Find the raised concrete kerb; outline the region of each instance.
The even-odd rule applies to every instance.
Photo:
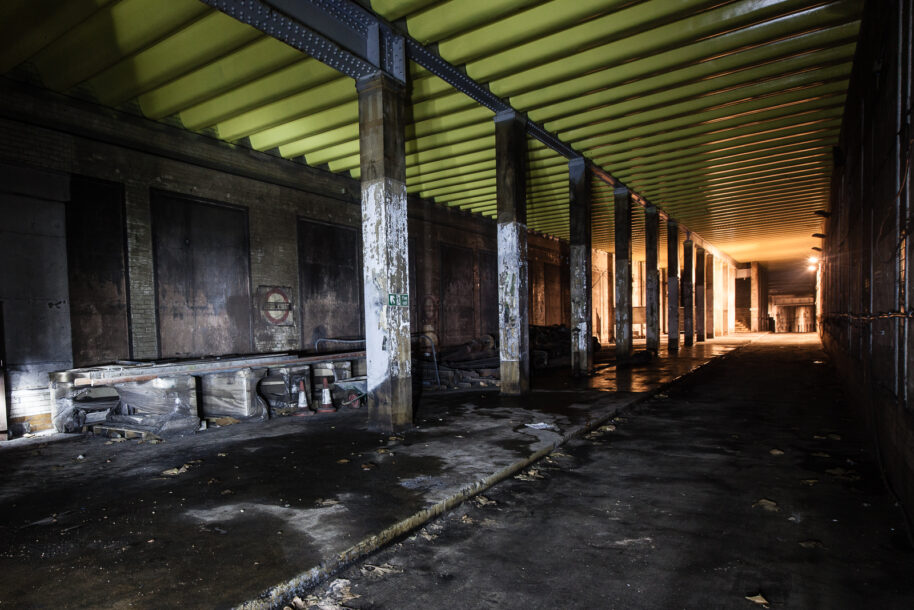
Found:
[[[643,393],[633,396],[628,400],[608,405],[608,409],[598,417],[586,424],[571,428],[548,445],[500,470],[461,488],[450,496],[427,508],[419,511],[327,559],[320,564],[266,590],[256,598],[239,604],[236,610],[270,610],[281,607],[286,601],[320,583],[354,561],[378,550],[391,541],[416,529],[467,500],[487,490],[499,482],[512,476],[556,450],[563,445],[602,426],[614,416],[654,397],[689,375],[740,350],[753,341],[751,340],[725,353],[710,358],[687,373]],[[595,401],[594,406],[598,409],[601,402],[612,402],[608,398]]]

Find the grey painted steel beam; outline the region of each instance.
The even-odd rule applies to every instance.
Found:
[[[403,83],[406,79],[405,43],[402,36],[375,16],[350,2],[337,0],[200,0],[205,3],[326,64],[344,74],[356,79],[366,78],[379,71]]]
[[[200,0],[205,3],[301,51],[343,73],[358,80],[369,77],[379,70],[402,83],[406,81],[406,58],[412,60],[455,88],[496,113],[509,111],[516,112],[509,102],[497,96],[485,85],[468,76],[465,71],[442,58],[438,53],[415,40],[401,27],[390,23],[352,0]],[[569,160],[580,156],[579,152],[537,123],[526,120],[526,133]],[[588,160],[591,171],[610,186],[624,185],[603,168]],[[716,256],[735,266],[736,261],[693,233],[693,238]],[[633,200],[645,207],[652,204],[632,190]],[[669,219],[670,215],[656,205],[662,218]]]

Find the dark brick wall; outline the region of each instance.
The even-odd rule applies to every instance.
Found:
[[[822,289],[820,331],[825,345],[838,366],[858,410],[874,436],[889,482],[901,497],[909,512],[914,510],[914,370],[911,360],[914,344],[914,319],[903,317],[913,309],[914,276],[909,268],[914,252],[910,236],[912,224],[910,159],[912,154],[911,129],[911,88],[912,0],[887,0],[866,4],[844,116],[839,146],[835,152],[830,217],[826,223],[821,282]]]

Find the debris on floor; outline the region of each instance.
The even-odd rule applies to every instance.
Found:
[[[548,430],[556,432],[560,432],[560,429],[556,425],[543,422],[536,422],[538,423],[525,424],[526,427],[539,430]]]
[[[752,596],[747,596],[744,598],[757,604],[767,607],[770,602],[760,593]]]
[[[766,498],[762,498],[752,505],[754,507],[758,507],[762,508],[767,511],[772,512],[778,512],[781,510],[777,503],[771,500]]]
[[[823,548],[824,546],[822,542],[818,540],[810,539],[812,540],[808,540],[802,541],[798,543],[801,547],[808,549],[817,548]]]
[[[392,565],[389,563],[384,563],[380,565],[366,564],[365,564],[360,567],[360,571],[363,576],[379,579],[391,575],[404,573],[402,569]]]

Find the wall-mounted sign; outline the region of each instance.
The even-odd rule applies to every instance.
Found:
[[[291,326],[294,324],[293,307],[290,297],[291,291],[290,287],[282,286],[259,286],[257,289],[257,299],[262,317],[268,324],[279,326]]]
[[[408,294],[396,293],[389,293],[388,298],[388,306],[395,307],[397,306],[402,307],[409,307],[409,298]]]

